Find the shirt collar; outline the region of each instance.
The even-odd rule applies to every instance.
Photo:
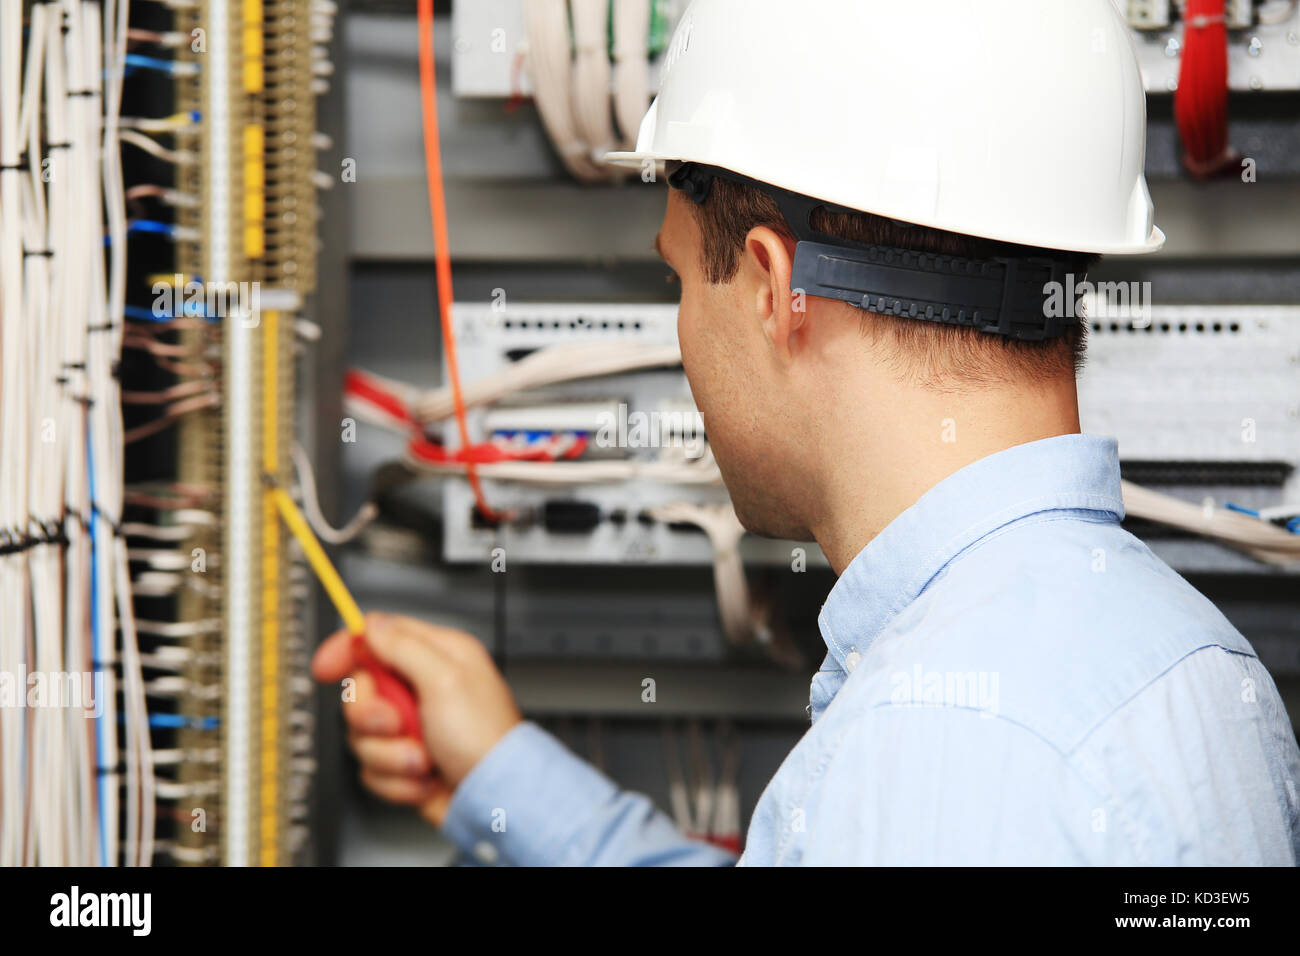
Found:
[[[831,656],[843,667],[848,653],[862,653],[874,637],[927,587],[928,583],[959,553],[999,528],[1032,514],[1054,510],[1087,510],[1112,514],[1116,522],[1124,518],[1117,444],[1114,439],[1075,434],[1054,437],[1014,446],[968,465],[939,482],[877,535],[850,563],[830,593],[819,616],[819,626]]]

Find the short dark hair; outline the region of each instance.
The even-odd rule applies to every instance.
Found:
[[[1087,323],[1077,317],[1062,337],[1043,341],[1021,341],[968,328],[863,311],[862,333],[875,339],[888,334],[897,346],[899,369],[928,387],[944,390],[1017,381],[1040,382],[1080,371],[1086,349]],[[758,187],[717,177],[703,202],[691,203],[702,240],[702,265],[706,280],[715,284],[729,281],[737,273],[747,234],[756,226],[766,226],[789,238],[794,238],[773,198]],[[867,213],[824,208],[814,211],[810,221],[814,229],[835,237],[863,243],[895,246],[915,251],[978,258],[997,256],[1079,256],[1074,254],[994,241],[902,222]],[[1084,270],[1096,262],[1100,256],[1082,256]]]

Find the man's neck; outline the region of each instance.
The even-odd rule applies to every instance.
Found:
[[[993,389],[947,394],[915,389],[903,394],[897,389],[882,389],[876,401],[858,402],[859,416],[841,416],[822,444],[819,519],[811,529],[837,576],[890,522],[941,481],[969,464],[1016,445],[1080,431],[1076,390],[1073,379],[1024,389]]]

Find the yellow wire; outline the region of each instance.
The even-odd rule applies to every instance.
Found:
[[[279,536],[275,515],[277,511],[302,547],[310,565],[350,631],[357,634],[364,633],[364,616],[289,493],[276,484],[279,477],[279,314],[269,310],[261,313],[264,327],[263,384],[263,470],[267,480],[264,517],[263,560],[262,728],[261,825],[260,858],[263,866],[275,866],[278,861],[278,813],[279,657],[278,638]]]
[[[355,634],[363,634],[365,630],[364,616],[297,506],[285,490],[274,486],[271,493],[283,519],[302,547],[313,571],[337,610],[349,631]]]

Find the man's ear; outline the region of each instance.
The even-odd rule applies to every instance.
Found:
[[[774,350],[781,362],[787,362],[798,352],[804,336],[806,315],[806,295],[792,293],[790,288],[795,242],[766,226],[756,226],[746,236],[742,272],[748,279],[745,294],[752,297],[753,307]]]

